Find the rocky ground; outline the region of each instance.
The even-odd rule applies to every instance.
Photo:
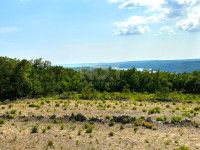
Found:
[[[121,150],[137,149],[140,150],[167,150],[171,149],[184,150],[188,149],[193,150],[200,149],[200,130],[199,126],[200,120],[200,105],[196,102],[169,102],[127,101],[75,100],[36,99],[38,100],[26,100],[9,103],[5,105],[0,105],[0,150],[20,150],[27,149],[38,150],[49,149],[72,150],[76,149],[93,150],[108,150],[112,149]]]

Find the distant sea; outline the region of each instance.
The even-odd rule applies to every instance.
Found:
[[[65,68],[69,68],[77,70],[75,69],[80,68],[88,68],[92,69],[97,68],[107,69],[108,67],[101,64],[102,65],[96,64],[55,64],[52,66],[61,66]],[[111,67],[112,69],[121,70],[127,70],[132,68],[123,68],[115,67]],[[143,68],[135,68],[139,71],[143,71],[145,69]]]

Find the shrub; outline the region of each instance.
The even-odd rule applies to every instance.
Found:
[[[145,119],[145,116],[140,116],[140,119]]]
[[[79,147],[80,143],[77,139],[76,144],[77,147],[78,145]]]
[[[114,132],[112,130],[109,134],[110,136],[114,136]]]
[[[28,119],[30,118],[26,117],[23,119],[23,122],[26,122],[30,120]]]
[[[53,141],[52,140],[48,140],[48,145],[46,146],[53,147]]]
[[[13,106],[13,104],[9,104],[8,108],[12,108]]]
[[[137,108],[135,105],[132,109],[132,110],[136,110]]]
[[[166,121],[167,118],[164,116],[165,117],[158,116],[160,117],[156,117],[156,121]]]
[[[199,123],[195,123],[195,127],[199,128]]]
[[[4,120],[0,120],[0,123],[1,125],[5,123],[5,121]]]
[[[147,110],[145,109],[141,110],[144,112],[147,112]]]
[[[46,129],[47,130],[45,127],[43,130],[42,128],[42,133],[46,133]]]
[[[86,129],[86,133],[92,133],[93,129],[94,129],[94,125],[87,123],[85,123],[84,128]]]
[[[186,145],[183,145],[179,146],[180,147],[173,149],[176,150],[189,150],[189,147],[184,146]]]
[[[153,128],[153,124],[152,124],[148,122],[144,122],[143,125],[145,127],[149,129],[152,129]]]
[[[34,103],[30,104],[29,103],[29,107],[35,107],[40,108],[40,105],[36,104],[32,104]]]
[[[196,111],[200,111],[200,106],[198,106],[193,109]]]
[[[55,107],[59,107],[60,105],[61,104],[57,103],[56,102]]]
[[[18,111],[15,109],[14,109],[10,111],[10,114],[14,114]]]
[[[120,128],[120,130],[123,130],[125,128],[124,125],[121,125]]]
[[[140,119],[136,119],[134,122],[135,125],[138,126],[142,125],[142,120]]]
[[[52,127],[52,125],[48,125],[47,128],[49,131]]]
[[[65,126],[63,125],[61,125],[61,130],[64,130]]]
[[[137,127],[139,126],[134,126],[134,132],[136,133],[139,128]]]
[[[54,123],[62,123],[63,121],[56,118],[54,119]]]
[[[79,128],[78,133],[78,135],[81,135],[81,132],[84,130],[81,128]]]
[[[171,119],[171,123],[173,123],[174,124],[182,121],[182,117],[177,116],[173,116]]]
[[[182,114],[182,116],[190,118],[193,118],[193,116],[186,112]]]
[[[111,119],[111,116],[107,115],[105,118],[109,120]]]
[[[33,125],[31,131],[31,133],[38,133],[38,127],[40,126],[36,125]]]
[[[131,119],[129,118],[124,118],[123,120],[123,124],[126,124],[131,122]]]
[[[112,120],[109,122],[109,126],[114,126],[115,124],[114,120]]]
[[[8,119],[14,119],[15,115],[11,114],[8,114]]]
[[[160,109],[161,108],[157,107],[153,109],[150,109],[148,112],[149,115],[152,114],[160,113]]]

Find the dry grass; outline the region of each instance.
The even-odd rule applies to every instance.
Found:
[[[132,149],[143,150],[157,150],[161,149],[164,150],[173,149],[183,145],[190,148],[191,150],[200,149],[200,129],[193,126],[183,125],[179,126],[170,124],[166,125],[156,121],[156,118],[166,116],[167,121],[171,121],[172,116],[180,116],[184,119],[190,116],[190,120],[200,123],[199,114],[193,115],[199,111],[191,111],[200,104],[195,103],[180,103],[172,104],[174,103],[156,102],[158,103],[150,102],[120,101],[109,101],[65,100],[41,99],[36,100],[16,101],[9,109],[10,104],[0,106],[0,116],[6,114],[10,114],[12,110],[17,110],[14,115],[14,119],[10,119],[0,118],[0,120],[4,120],[4,123],[0,124],[0,150],[21,150],[25,149],[32,150],[48,149],[69,150],[79,149],[90,150],[117,149],[128,150]],[[92,117],[96,117],[105,119],[105,123],[94,123],[92,133],[86,133],[86,129],[84,128],[85,122],[80,122],[53,120],[37,119],[29,117],[24,119],[18,117],[21,116],[30,116],[32,115],[48,117],[55,114],[58,117],[62,117],[65,115],[69,115],[73,114],[81,113],[88,118]],[[122,124],[116,122],[113,126],[109,126],[109,117],[106,120],[106,116],[120,116],[121,115],[126,115],[138,118],[142,117],[143,118],[151,117],[153,121],[153,128],[149,129],[142,126],[138,127],[137,131],[133,130],[137,127],[132,123],[123,124],[123,129],[120,129]],[[160,113],[149,114],[148,111],[157,107],[160,107]],[[31,133],[33,126],[37,126],[38,130],[38,133]],[[112,130],[115,135],[111,136],[109,135]],[[5,110],[1,108],[5,106]],[[145,109],[147,110],[146,112],[142,111]],[[190,115],[182,115],[187,113]]]

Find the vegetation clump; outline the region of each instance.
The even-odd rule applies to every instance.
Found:
[[[158,116],[157,118],[156,116],[156,121],[166,121],[167,118],[164,116],[165,117]]]
[[[160,113],[160,108],[159,107],[155,107],[157,108],[150,109],[148,112],[149,115],[153,114]]]
[[[93,124],[85,123],[84,128],[85,130],[86,128],[86,133],[92,133],[93,129],[94,129],[94,125]]]
[[[112,136],[114,136],[115,132],[114,134],[114,131],[110,131],[109,135]]]
[[[31,133],[38,133],[38,132],[39,128],[38,130],[39,126],[37,125],[33,125],[31,131]]]
[[[109,123],[109,126],[114,126],[115,125],[115,121],[113,120],[112,119]]]
[[[179,123],[183,120],[182,117],[178,116],[174,116],[171,118],[171,122],[172,124]]]

